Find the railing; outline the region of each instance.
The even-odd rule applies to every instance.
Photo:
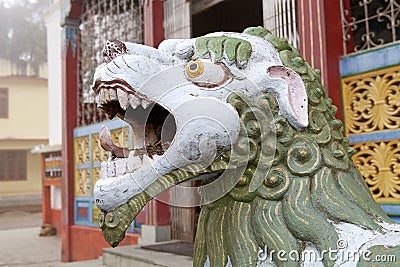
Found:
[[[95,68],[103,62],[102,50],[106,40],[120,39],[122,41],[126,41],[139,43],[143,43],[143,20],[142,7],[137,0],[115,0],[111,1],[105,0],[85,0],[83,6],[79,28],[79,46],[80,50],[79,61],[78,100],[78,126],[87,125],[100,122],[105,119],[105,114],[97,108],[95,101],[95,96],[93,90],[91,89],[93,76]]]
[[[381,46],[398,41],[400,38],[400,0],[341,0],[342,19],[344,47],[344,54],[366,50]]]
[[[298,44],[299,38],[297,28],[297,21],[296,0],[263,0],[264,20],[264,26],[268,29],[273,33],[282,38],[286,38],[290,44],[298,48]]]

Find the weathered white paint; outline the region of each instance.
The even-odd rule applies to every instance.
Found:
[[[343,249],[338,249],[337,254],[331,254],[334,255],[338,255],[337,261],[335,263],[334,267],[356,267],[359,259],[350,257],[349,259],[346,255],[359,255],[356,257],[363,257],[362,254],[375,245],[382,245],[390,247],[399,246],[400,244],[400,229],[398,225],[384,223],[380,224],[385,229],[384,233],[380,233],[364,229],[355,225],[345,223],[341,223],[335,226],[339,236],[340,240],[344,241],[347,247]],[[315,245],[307,244],[305,250],[304,255],[306,255],[305,261],[301,262],[301,267],[325,267],[322,261],[318,259],[320,255]],[[276,267],[269,256],[265,261],[259,261],[256,267]],[[204,267],[209,267],[210,264],[208,257]],[[226,267],[232,267],[229,258]],[[316,257],[315,261],[308,256],[312,255]],[[338,248],[332,248],[332,250],[336,250]],[[286,255],[291,252],[289,250]],[[374,259],[371,255],[372,261]]]
[[[298,75],[291,70],[283,66],[275,49],[261,38],[232,33],[216,33],[211,36],[226,35],[247,40],[253,45],[253,51],[248,62],[242,65],[222,60],[225,65],[216,66],[227,72],[222,75],[204,71],[198,75],[206,75],[203,79],[198,76],[185,75],[186,65],[190,58],[194,40],[167,41],[160,45],[161,49],[151,49],[132,44],[127,44],[132,54],[121,55],[108,64],[100,66],[95,73],[95,80],[102,82],[122,79],[130,85],[119,84],[128,94],[136,97],[129,102],[139,101],[142,106],[144,100],[157,103],[169,111],[174,117],[177,130],[171,146],[163,155],[151,159],[146,156],[137,156],[131,151],[128,158],[102,163],[102,178],[96,184],[94,193],[98,205],[102,210],[109,211],[146,189],[149,185],[161,176],[175,169],[195,163],[210,163],[215,157],[215,148],[229,148],[237,139],[239,131],[239,118],[232,106],[226,103],[226,97],[232,92],[240,92],[253,97],[261,92],[269,92],[277,98],[281,114],[295,127],[299,129],[308,125],[306,114],[307,106],[304,85]],[[347,244],[343,249],[345,254],[356,251],[360,253],[375,245],[400,246],[400,228],[396,225],[380,223],[385,231],[381,233],[346,223],[332,223],[341,239]],[[122,95],[111,89],[100,90],[100,101],[110,101]],[[140,143],[144,146],[143,126],[134,124],[134,130]],[[356,262],[339,257],[335,266],[355,266]],[[217,68],[212,59],[199,59],[204,68]],[[322,262],[306,261],[301,266],[323,266]],[[274,266],[270,259],[265,262],[260,262],[258,266]],[[317,248],[311,244],[306,244],[306,250],[317,252]],[[200,84],[213,84],[213,86],[197,86]],[[136,108],[140,105],[135,102],[132,108]],[[122,101],[127,101],[124,93]],[[115,145],[108,143],[110,148]]]
[[[362,255],[370,248],[377,245],[382,245],[390,247],[399,246],[400,244],[400,228],[398,224],[379,223],[384,230],[382,233],[375,231],[365,229],[353,224],[345,223],[333,224],[339,236],[340,243],[345,245],[341,248],[331,248],[332,250],[336,250],[339,252],[331,255],[339,255],[334,266],[349,267],[356,267],[360,258],[348,257],[347,255],[359,257],[363,257]],[[301,266],[308,267],[323,267],[324,265],[322,261],[318,260],[311,260],[308,256],[305,262],[302,262]],[[320,255],[315,245],[307,244],[304,255]],[[269,267],[276,266],[271,260],[269,257],[266,261],[259,261],[257,267]],[[369,256],[373,259],[373,256]]]
[[[115,170],[114,162],[108,164],[107,177],[112,179],[102,179],[96,183],[94,194],[101,209],[110,210],[125,202],[133,196],[141,192],[159,177],[178,168],[197,163],[211,163],[215,157],[216,149],[228,149],[236,142],[240,128],[238,115],[232,106],[226,103],[227,96],[232,92],[243,93],[251,97],[267,91],[277,98],[282,115],[286,117],[293,126],[299,129],[308,125],[307,104],[301,98],[302,109],[295,98],[306,95],[303,83],[295,72],[284,67],[275,48],[270,44],[261,38],[238,33],[216,33],[208,36],[226,36],[244,39],[252,44],[252,54],[247,62],[230,62],[214,63],[214,58],[197,60],[203,69],[199,75],[189,75],[187,64],[192,64],[191,57],[194,52],[194,39],[168,40],[160,44],[160,49],[129,43],[124,43],[128,49],[127,53],[116,56],[111,62],[102,65],[95,71],[94,80],[99,89],[100,103],[106,103],[121,98],[120,105],[125,109],[127,96],[133,109],[140,105],[147,107],[152,101],[162,106],[174,116],[176,127],[176,134],[170,147],[161,157],[145,166],[143,157],[141,167],[131,166],[126,168],[132,172],[115,177],[117,173],[125,173]],[[144,148],[144,130],[142,125],[129,120],[135,133],[135,148]],[[104,136],[103,142],[108,148],[116,147]],[[279,70],[270,75],[267,72],[269,68],[278,66]],[[127,162],[141,162],[130,155]],[[123,79],[127,84],[114,82]],[[128,94],[118,93],[118,88]]]

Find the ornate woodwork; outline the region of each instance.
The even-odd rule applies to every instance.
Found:
[[[78,85],[78,126],[91,124],[103,121],[106,117],[105,113],[97,108],[95,97],[91,89],[93,83],[92,79],[95,67],[99,65],[103,59],[102,49],[106,40],[121,39],[128,40],[139,43],[143,43],[143,19],[142,8],[138,1],[134,0],[114,0],[110,1],[102,0],[100,1],[90,0],[83,1],[79,29],[79,59],[78,66],[79,70]]]

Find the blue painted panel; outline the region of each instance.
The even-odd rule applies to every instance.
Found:
[[[83,200],[75,200],[75,222],[77,223],[81,222],[82,223],[91,223],[91,205],[89,199],[85,201]],[[78,211],[79,208],[82,208],[87,209],[88,212],[87,217],[85,217],[79,216]]]
[[[400,205],[393,205],[384,204],[380,205],[381,207],[385,212],[386,213],[391,216],[398,216],[400,219]]]
[[[377,49],[367,51],[363,53],[351,55],[347,57],[343,57],[340,61],[340,72],[341,76],[348,76],[387,67],[400,64],[400,47],[399,43],[394,45],[388,46]]]
[[[110,121],[105,121],[100,123],[87,126],[78,127],[74,129],[74,137],[84,136],[89,135],[95,133],[99,133],[100,129],[101,129],[102,125],[104,125],[109,129],[111,130],[129,126],[130,125],[120,119],[114,119]]]
[[[93,167],[96,168],[97,168],[101,167],[101,163],[99,162],[95,162],[94,164],[93,162]]]
[[[395,130],[393,131],[387,131],[372,133],[368,134],[350,135],[349,138],[349,143],[352,144],[357,143],[368,142],[386,140],[400,139],[400,130]]]
[[[398,216],[389,216],[390,218],[391,219],[396,222],[399,223],[400,223],[400,217]]]
[[[91,164],[89,163],[85,164],[80,164],[76,166],[76,169],[86,169],[91,168]]]

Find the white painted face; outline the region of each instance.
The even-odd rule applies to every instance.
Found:
[[[117,115],[131,125],[135,134],[134,149],[121,148],[112,143],[108,130],[103,127],[100,133],[101,146],[115,156],[116,160],[102,163],[102,177],[96,184],[94,193],[98,207],[105,211],[114,209],[145,189],[158,178],[176,169],[197,163],[210,164],[220,152],[229,149],[237,140],[240,129],[240,122],[237,112],[226,100],[230,93],[242,93],[252,97],[264,92],[269,92],[277,98],[281,112],[295,128],[300,129],[308,125],[307,114],[307,99],[301,78],[293,71],[282,66],[276,51],[270,44],[259,38],[240,35],[254,45],[253,52],[246,67],[242,69],[229,62],[215,62],[208,58],[191,59],[194,49],[194,40],[165,40],[158,49],[136,44],[118,42],[105,48],[106,62],[95,71],[93,88],[98,96],[99,105],[111,116]]]

